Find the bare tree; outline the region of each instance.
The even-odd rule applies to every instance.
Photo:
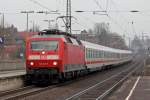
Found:
[[[109,25],[105,23],[96,23],[94,26],[94,31],[93,29],[95,35],[96,34],[103,34],[101,33],[105,34],[109,33]]]
[[[138,52],[139,51],[143,48],[144,48],[143,45],[143,41],[137,36],[136,35],[131,43],[131,48],[136,51]]]

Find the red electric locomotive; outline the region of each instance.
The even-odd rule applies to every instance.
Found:
[[[49,83],[54,81],[55,80],[62,80],[71,78],[76,77],[82,72],[86,72],[95,71],[107,68],[107,66],[114,65],[116,65],[131,61],[132,59],[132,52],[128,50],[122,50],[108,47],[88,42],[79,40],[69,34],[56,30],[46,30],[41,32],[37,35],[31,37],[27,39],[26,44],[26,67],[27,73],[26,82],[29,83],[44,83]]]
[[[59,30],[46,30],[39,33],[40,34],[31,37],[27,39],[26,44],[26,60],[27,82],[33,82],[31,83],[38,82],[38,83],[45,82],[50,81],[50,82],[55,79],[62,79],[71,77],[75,77],[82,69],[86,69],[85,68],[84,47],[81,42],[74,37],[68,34],[67,36],[66,33],[58,31]]]

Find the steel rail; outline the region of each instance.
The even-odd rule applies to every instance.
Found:
[[[47,90],[52,89],[59,87],[64,86],[71,83],[75,81],[79,81],[77,80],[70,80],[72,81],[68,81],[60,84],[53,85],[46,87],[42,88],[44,87],[39,88],[41,87],[32,86],[34,87],[31,86],[18,89],[4,92],[2,93],[0,93],[0,100],[2,99],[3,100],[16,100],[17,99],[18,100],[18,98],[23,98],[29,96],[34,95]]]
[[[52,86],[51,86],[43,88],[42,87],[40,88],[41,87],[36,87],[28,88],[24,90],[20,89],[21,90],[14,91],[14,93],[10,92],[7,92],[9,93],[5,95],[0,97],[0,99],[5,100],[16,100],[17,99],[26,97],[32,95],[45,91],[49,89],[52,89],[58,87],[58,85],[54,85]]]
[[[133,69],[134,66],[138,64],[136,63],[132,64],[132,67],[130,67],[127,69],[117,74],[112,76],[107,79],[100,82],[84,90],[79,92],[68,98],[65,100],[73,100],[78,98],[82,95],[86,93],[92,89],[110,80],[120,75],[121,74],[130,70]]]
[[[27,86],[25,87],[24,87],[16,89],[6,91],[0,92],[0,97],[13,93],[18,92],[29,89],[33,88],[35,86]]]
[[[111,92],[124,82],[127,78],[131,76],[132,74],[133,73],[138,69],[140,68],[143,63],[138,66],[140,67],[137,67],[134,69],[124,77],[118,82],[105,92],[97,98],[95,99],[98,100],[102,100],[108,96]]]

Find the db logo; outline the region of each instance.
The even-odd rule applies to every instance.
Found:
[[[42,55],[41,54],[40,59],[47,59],[47,56],[46,55]]]

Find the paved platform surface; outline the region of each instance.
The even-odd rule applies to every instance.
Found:
[[[150,100],[150,76],[141,76],[137,77],[134,76],[130,78],[125,82],[115,91],[107,98],[105,99],[108,100]]]
[[[133,91],[128,100],[150,100],[150,76],[142,76],[144,77],[140,77],[138,82],[138,78],[137,81],[136,80],[137,84],[136,85],[136,82],[130,92]]]
[[[25,70],[25,61],[17,60],[0,60],[0,73],[2,71],[15,70]]]
[[[26,71],[24,70],[15,70],[11,71],[0,71],[0,79],[12,77],[24,75],[26,74]]]

